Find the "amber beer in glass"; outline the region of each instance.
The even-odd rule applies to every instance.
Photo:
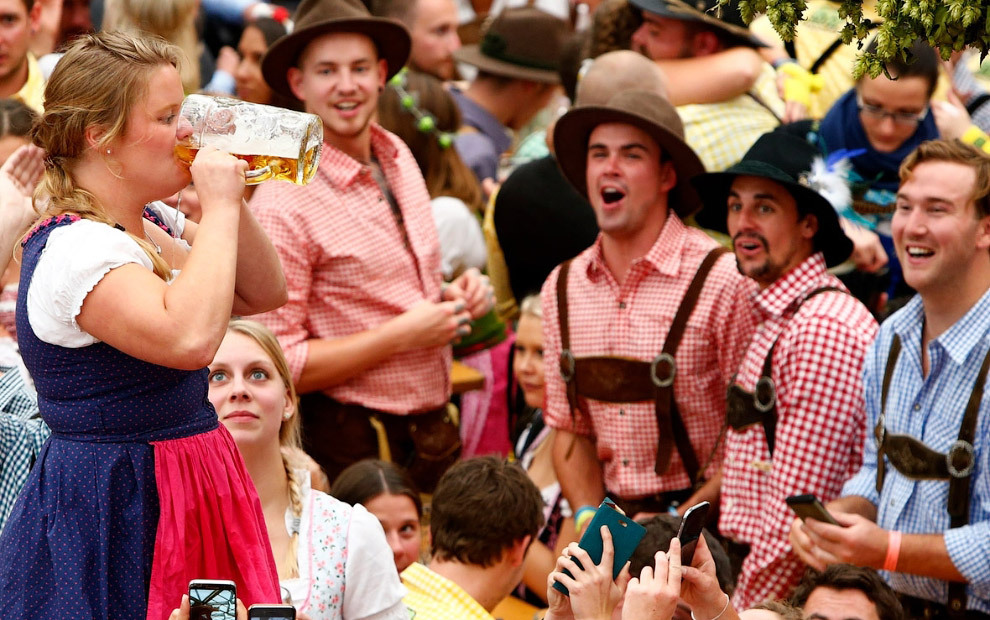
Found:
[[[175,147],[176,157],[189,165],[200,148],[211,145],[249,163],[246,179],[247,184],[256,184],[269,179],[282,180],[304,185],[312,179],[318,167],[323,141],[323,126],[319,116],[271,106],[249,103],[234,99],[194,94],[186,97],[180,111],[180,122],[192,128],[192,134]]]

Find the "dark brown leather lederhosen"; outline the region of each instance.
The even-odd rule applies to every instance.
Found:
[[[879,494],[884,482],[886,465],[885,458],[903,475],[912,479],[949,480],[948,508],[951,529],[964,526],[969,522],[970,480],[975,461],[974,441],[980,405],[990,364],[990,351],[986,356],[980,369],[963,417],[957,439],[947,453],[938,453],[910,435],[888,433],[885,424],[886,403],[891,380],[901,348],[900,338],[895,335],[888,355],[882,384],[881,403],[881,412],[874,430],[877,446],[877,472],[876,489]],[[966,619],[966,583],[952,582],[948,584],[948,614],[950,618]]]
[[[683,298],[665,339],[662,352],[651,361],[609,356],[592,356],[575,358],[570,348],[568,315],[566,291],[570,260],[561,265],[557,282],[557,298],[561,336],[560,373],[565,383],[572,418],[580,407],[578,396],[614,403],[654,400],[659,437],[655,469],[658,475],[664,474],[669,468],[675,444],[692,484],[698,484],[703,473],[673,396],[673,385],[676,373],[675,355],[708,274],[718,259],[727,249],[720,247],[710,251],[699,267]]]
[[[773,353],[780,338],[780,334],[774,340],[766,356],[760,376],[752,392],[747,391],[733,382],[728,389],[727,398],[727,424],[735,430],[739,431],[756,424],[762,424],[771,457],[774,451],[777,417],[775,384],[771,377]],[[819,294],[827,292],[846,292],[836,287],[829,286],[815,289],[798,301],[792,314],[791,319],[804,303]]]

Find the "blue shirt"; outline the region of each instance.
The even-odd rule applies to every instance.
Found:
[[[46,424],[40,419],[36,394],[25,380],[18,367],[2,369],[4,374],[0,378],[0,530],[2,530],[18,496],[26,481],[31,468],[50,432]]]
[[[451,88],[451,93],[461,113],[463,125],[472,128],[478,132],[459,133],[455,139],[455,146],[461,158],[475,174],[480,183],[487,177],[497,181],[500,156],[512,146],[512,136],[508,129],[500,123],[496,117],[455,88]]]
[[[886,407],[886,425],[888,432],[912,435],[936,451],[946,453],[957,439],[965,409],[983,361],[990,349],[990,292],[987,292],[960,320],[928,344],[930,371],[926,378],[922,373],[921,342],[924,317],[921,299],[917,296],[885,322],[867,355],[864,373],[864,383],[868,429],[873,429],[881,409],[881,387],[888,355],[894,334],[901,338],[902,348],[892,376]],[[881,494],[875,491],[877,451],[872,431],[867,436],[862,469],[844,485],[842,496],[857,495],[866,498],[877,507],[877,523],[881,528],[919,534],[942,532],[951,561],[968,582],[968,608],[990,613],[990,452],[987,445],[990,438],[990,388],[983,393],[974,441],[975,461],[972,477],[968,526],[951,529],[948,511],[948,480],[911,480],[888,464]],[[947,601],[947,582],[904,573],[884,572],[885,579],[898,592],[943,603]]]

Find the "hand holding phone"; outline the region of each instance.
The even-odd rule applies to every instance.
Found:
[[[625,515],[610,499],[606,498],[602,503],[579,541],[578,546],[587,552],[592,562],[597,565],[602,561],[603,547],[601,527],[607,526],[613,540],[613,580],[617,577],[646,533],[645,528]],[[562,593],[569,596],[568,588],[555,580],[553,587]],[[571,558],[579,567],[584,568],[576,558]],[[565,568],[564,573],[573,578],[572,574]]]
[[[794,513],[803,520],[810,518],[823,522],[835,525],[840,525],[817,498],[814,494],[804,494],[787,497],[785,501]]]
[[[236,587],[234,581],[224,580],[205,580],[195,579],[189,582],[189,590],[190,620],[236,620]]]
[[[681,566],[691,566],[698,539],[702,532],[710,507],[709,502],[703,501],[689,508],[682,517],[677,534],[677,538],[681,544]]]

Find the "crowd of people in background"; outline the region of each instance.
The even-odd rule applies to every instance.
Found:
[[[734,2],[649,0],[0,0],[0,614],[5,618],[196,619],[186,592],[192,579],[232,580],[243,619],[251,605],[290,604],[299,620],[544,618],[548,620],[990,619],[990,272],[990,67],[966,49],[943,54],[919,38],[879,76],[853,77],[856,45],[842,43],[840,2],[811,0],[791,42],[780,39],[763,15],[745,24]],[[324,144],[312,182],[247,184],[245,158],[206,146],[187,164],[174,151],[193,131],[179,110],[194,92],[309,113],[322,123]],[[597,521],[613,509],[644,526],[639,544]],[[679,532],[685,513],[705,501],[711,506],[696,544]],[[866,1],[867,31],[879,24],[875,2]]]

